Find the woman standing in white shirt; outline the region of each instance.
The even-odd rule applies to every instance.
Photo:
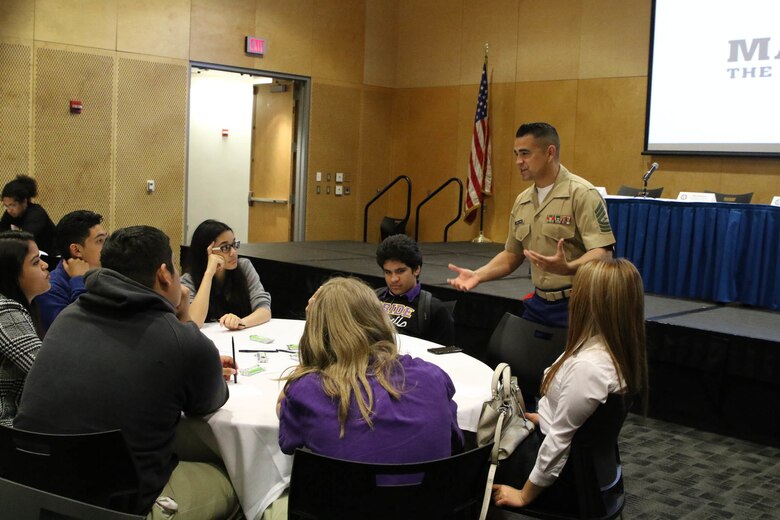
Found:
[[[567,461],[575,433],[611,394],[625,394],[638,397],[646,404],[647,372],[644,315],[644,296],[642,280],[637,270],[628,260],[610,258],[590,262],[580,267],[573,282],[567,343],[564,353],[546,370],[541,387],[538,413],[528,415],[544,436],[540,446],[531,439],[522,444],[496,476],[496,481],[510,483],[520,488],[502,484],[493,485],[493,498],[497,506],[523,507],[529,505],[555,483]],[[575,497],[557,488],[555,495],[557,505],[568,498],[574,503]],[[529,468],[529,451],[538,448],[533,467]]]

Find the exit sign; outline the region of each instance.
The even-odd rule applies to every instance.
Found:
[[[266,48],[266,40],[250,36],[246,36],[245,41],[245,52],[248,54],[263,56],[265,52]]]

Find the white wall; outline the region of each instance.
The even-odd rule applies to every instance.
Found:
[[[248,238],[248,207],[247,200],[250,183],[250,165],[253,107],[253,89],[251,79],[240,74],[209,70],[198,73],[193,69],[191,80],[190,101],[189,146],[187,189],[185,242],[189,245],[192,234],[199,223],[210,218],[224,222],[234,230],[237,239],[246,242]],[[229,130],[229,137],[222,137],[222,128]]]

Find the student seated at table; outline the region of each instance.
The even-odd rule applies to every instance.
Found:
[[[271,320],[271,296],[264,288],[256,271],[249,259],[237,257],[240,242],[236,240],[232,229],[225,224],[214,220],[206,220],[197,227],[193,234],[189,251],[187,272],[182,278],[182,284],[190,290],[191,314],[193,321],[201,328],[206,321],[218,321],[223,326],[231,330],[255,326]]]
[[[628,260],[607,258],[584,263],[574,277],[570,308],[568,338],[564,353],[545,371],[537,413],[527,413],[528,417],[539,426],[537,433],[525,440],[511,456],[500,464],[492,491],[495,504],[499,506],[524,507],[537,500],[556,510],[571,511],[576,503],[576,490],[566,483],[556,480],[567,462],[572,440],[578,429],[611,394],[639,395],[646,404],[647,374],[644,319],[644,296],[642,280],[637,270]]]
[[[49,256],[53,256],[55,225],[43,207],[32,202],[32,198],[37,197],[37,183],[35,179],[26,175],[18,175],[15,179],[7,183],[2,190],[2,201],[6,211],[0,219],[0,231],[18,230],[31,233],[39,249],[43,251]]]
[[[0,232],[0,424],[10,427],[17,411],[25,381],[41,345],[34,321],[30,311],[33,298],[49,289],[49,275],[46,264],[40,257],[39,251],[31,233],[19,231]]]
[[[83,275],[89,270],[100,267],[100,254],[107,235],[102,225],[103,216],[87,210],[77,210],[64,215],[56,227],[56,245],[62,259],[51,273],[51,287],[49,291],[37,297],[35,301],[40,313],[41,327],[44,333],[63,309],[85,292]]]
[[[419,281],[423,260],[422,255],[416,242],[405,234],[397,234],[387,238],[377,247],[376,260],[383,272],[387,287],[376,290],[386,312],[399,333],[420,338],[447,346],[454,344],[454,322],[449,310],[429,292],[422,289]]]
[[[148,515],[153,520],[172,519],[230,518],[240,514],[240,507],[226,471],[221,465],[194,461],[180,461],[173,449],[177,426],[183,413],[189,416],[201,416],[215,411],[226,402],[229,395],[224,377],[235,372],[232,358],[223,356],[189,319],[187,290],[181,287],[179,273],[175,267],[168,237],[161,230],[147,226],[136,226],[115,231],[107,240],[101,253],[102,268],[85,273],[86,292],[59,314],[49,330],[27,380],[14,427],[23,430],[46,433],[86,433],[120,429],[135,460],[139,478],[139,493],[133,513]],[[179,510],[172,516],[173,503],[177,504]]]
[[[286,379],[277,407],[280,422],[279,443],[283,453],[291,454],[298,448],[307,448],[316,453],[353,461],[381,463],[412,463],[444,458],[463,449],[463,435],[457,423],[457,406],[453,399],[455,389],[450,377],[437,366],[417,358],[399,354],[393,327],[372,290],[364,282],[351,278],[334,278],[325,283],[311,299],[307,308],[307,318],[299,349],[300,363]],[[286,518],[286,496],[267,509],[265,518]]]

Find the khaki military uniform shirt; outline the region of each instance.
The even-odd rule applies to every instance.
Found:
[[[526,248],[545,256],[550,256],[556,253],[558,239],[564,238],[564,252],[568,262],[580,257],[589,250],[614,244],[615,240],[609,221],[605,203],[598,191],[586,180],[570,172],[561,164],[554,185],[543,203],[539,204],[535,186],[529,187],[517,197],[510,215],[509,232],[505,247],[507,251],[521,255]],[[539,289],[547,291],[558,290],[572,286],[573,276],[559,275],[542,270],[531,264],[532,283]]]

